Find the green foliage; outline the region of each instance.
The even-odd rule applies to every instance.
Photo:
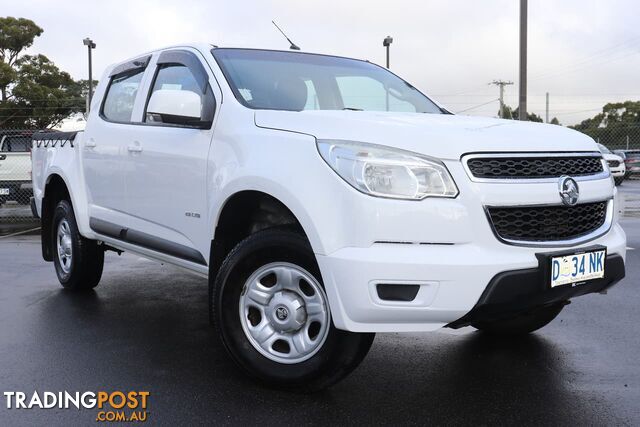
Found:
[[[602,112],[591,118],[583,121],[572,128],[586,134],[608,146],[615,147],[622,147],[626,146],[628,137],[630,146],[636,146],[640,145],[640,101],[624,101],[626,102],[609,103],[604,106]]]
[[[11,66],[17,59],[21,51],[29,47],[33,44],[34,39],[42,34],[43,30],[32,21],[24,18],[4,17],[0,17],[0,60]]]
[[[0,17],[0,127],[31,128],[31,127],[42,128],[52,127],[70,114],[85,110],[85,96],[88,90],[88,81],[74,81],[68,73],[61,70],[43,54],[19,56],[24,50],[33,44],[34,39],[42,34],[43,30],[32,21],[24,18]]]
[[[503,118],[508,119],[512,119],[517,120],[519,116],[519,110],[517,107],[514,109],[507,105],[504,105],[504,111]],[[527,116],[529,121],[538,122],[543,122],[542,118],[534,113],[528,113]]]

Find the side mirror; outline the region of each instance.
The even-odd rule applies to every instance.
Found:
[[[173,90],[161,89],[153,92],[147,107],[147,121],[153,123],[163,123],[205,128],[211,124],[202,120],[202,101],[200,96],[194,92],[183,90]]]

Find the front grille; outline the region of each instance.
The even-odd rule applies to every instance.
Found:
[[[540,206],[518,207],[494,207],[488,208],[489,217],[498,236],[507,240],[536,242],[569,240],[586,235],[598,229],[605,223],[607,211],[607,202],[597,202],[571,206]]]
[[[559,177],[564,175],[575,176],[591,175],[603,172],[601,157],[593,156],[586,156],[574,157],[569,156],[565,157],[486,157],[472,158],[467,161],[467,166],[475,178],[502,179],[526,179]]]
[[[615,160],[611,160],[607,162],[610,168],[611,167],[615,167],[613,168],[620,166],[620,161]]]

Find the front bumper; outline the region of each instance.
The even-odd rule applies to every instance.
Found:
[[[33,186],[31,181],[0,181],[0,189],[4,189],[9,191],[9,194],[0,195],[3,199],[8,200],[12,200],[19,201],[23,198],[28,197],[33,194]]]
[[[401,332],[434,330],[464,319],[482,300],[482,296],[501,273],[517,271],[538,271],[537,254],[568,248],[542,248],[521,247],[499,244],[464,243],[460,244],[423,244],[377,243],[367,248],[343,248],[329,255],[316,255],[319,264],[329,299],[334,323],[337,328],[357,332]],[[614,224],[609,232],[596,240],[574,247],[583,248],[596,244],[605,246],[615,271],[620,259],[623,265],[626,252],[626,237],[619,224]],[[390,301],[380,299],[377,290],[377,284],[392,284],[418,285],[419,289],[413,301]],[[572,294],[559,293],[554,289],[554,295],[570,298],[586,292],[596,292],[602,290],[598,285],[588,285]],[[529,288],[518,281],[501,281],[501,286],[518,287],[514,294],[529,292]],[[532,280],[535,286],[542,287],[546,281]],[[604,270],[609,274],[609,257]]]
[[[493,278],[472,310],[461,318],[447,325],[447,326],[455,329],[479,322],[488,322],[511,318],[535,308],[564,302],[572,298],[590,293],[603,292],[623,279],[625,275],[625,268],[624,259],[618,254],[607,256],[605,263],[605,275],[602,279],[593,280],[577,286],[566,285],[550,289],[547,284],[548,280],[545,265],[541,264],[548,258],[540,259],[540,265],[536,268],[532,269],[509,271],[498,274]]]

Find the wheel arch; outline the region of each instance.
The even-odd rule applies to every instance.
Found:
[[[46,178],[43,195],[41,210],[41,236],[42,256],[47,261],[53,261],[53,256],[52,243],[50,237],[54,210],[57,204],[62,200],[68,200],[74,210],[74,204],[70,189],[65,179],[59,173],[52,173]]]
[[[238,191],[228,196],[221,205],[214,226],[210,252],[209,275],[211,279],[215,279],[218,271],[227,254],[242,240],[255,232],[272,227],[281,226],[289,227],[303,234],[313,248],[312,239],[300,218],[289,205],[285,204],[280,198],[263,191],[251,189]]]

